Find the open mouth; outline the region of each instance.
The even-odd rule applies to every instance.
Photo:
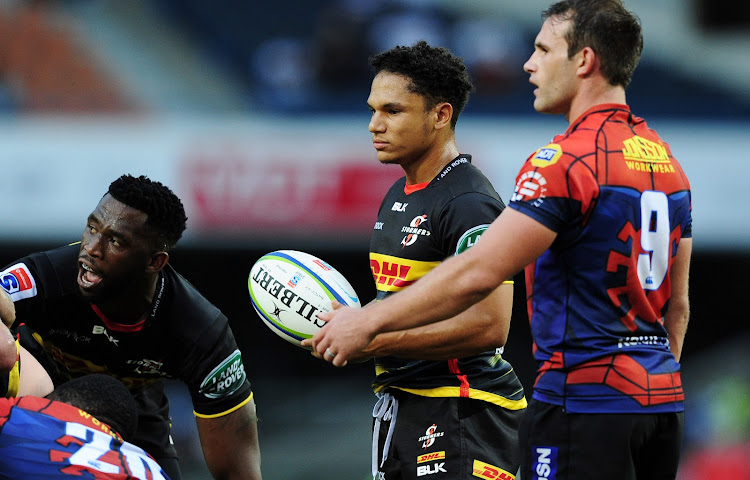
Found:
[[[102,279],[101,275],[97,273],[87,264],[83,262],[79,262],[78,283],[81,289],[85,290],[90,289],[94,287],[100,283]]]

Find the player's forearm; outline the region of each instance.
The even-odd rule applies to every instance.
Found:
[[[367,306],[363,310],[372,322],[372,326],[376,332],[390,332],[418,327],[453,317],[488,295],[498,285],[492,281],[491,275],[486,275],[478,261],[471,257],[475,247],[465,253],[447,260],[408,288],[381,301]]]
[[[671,281],[671,294],[668,309],[664,316],[664,326],[667,331],[670,344],[670,349],[676,360],[680,361],[683,343],[686,334],[690,311],[689,302],[689,271],[692,252],[692,238],[683,238],[680,243],[673,262],[670,275]]]
[[[686,333],[689,320],[689,304],[687,299],[675,301],[673,298],[670,302],[670,306],[664,318],[664,325],[668,335],[670,350],[677,361],[680,361],[684,340]]]
[[[15,307],[13,301],[4,289],[0,288],[0,320],[2,320],[2,323],[8,327],[12,325],[15,320]]]
[[[12,370],[15,365],[17,359],[18,353],[15,339],[8,328],[4,325],[0,325],[0,374],[6,374]]]
[[[217,480],[261,480],[260,460],[261,461],[258,441],[257,420],[254,400],[251,399],[249,403],[237,410],[221,417],[211,418],[197,418],[197,426],[206,463],[213,477]]]
[[[431,360],[445,360],[473,355],[503,346],[507,339],[512,311],[513,291],[513,284],[504,284],[482,301],[473,305],[456,316],[439,322],[403,331],[385,333],[378,335],[364,351],[371,356],[395,355],[407,358]]]
[[[388,356],[393,355],[408,358],[427,360],[446,360],[456,358],[461,358],[479,353],[495,347],[488,347],[492,342],[484,339],[480,339],[475,335],[454,335],[450,333],[454,329],[442,329],[443,321],[438,323],[405,331],[391,332],[378,335],[364,353],[374,356]]]

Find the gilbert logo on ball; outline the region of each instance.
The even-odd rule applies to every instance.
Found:
[[[272,331],[289,342],[298,346],[303,339],[312,337],[323,324],[317,317],[319,313],[331,311],[333,299],[346,306],[361,307],[359,299],[353,288],[343,275],[326,262],[308,253],[292,250],[278,250],[262,256],[252,267],[248,279],[248,287],[253,307],[264,322]]]

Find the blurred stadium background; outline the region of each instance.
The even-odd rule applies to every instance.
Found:
[[[360,364],[337,370],[292,347],[265,328],[253,312],[246,291],[247,274],[254,261],[269,250],[296,248],[321,256],[347,276],[366,303],[374,294],[367,256],[368,237],[380,199],[401,169],[379,166],[370,147],[366,101],[370,85],[367,55],[422,38],[448,47],[465,58],[478,88],[457,129],[459,148],[471,154],[507,200],[518,169],[529,153],[566,127],[564,120],[533,113],[531,89],[521,66],[530,53],[546,0],[507,1],[501,0],[282,0],[278,2],[179,0],[1,0],[0,9],[0,266],[27,253],[77,240],[86,217],[112,180],[123,173],[145,174],[172,187],[185,202],[190,219],[187,235],[171,257],[174,265],[228,315],[242,349],[258,407],[265,480],[366,479],[370,468],[371,364]],[[646,47],[627,96],[634,111],[662,133],[690,177],[693,186],[695,249],[691,282],[693,313],[683,359],[687,398],[685,453],[679,479],[750,477],[750,362],[746,354],[750,339],[748,311],[740,301],[750,288],[750,203],[744,193],[750,169],[745,156],[750,150],[750,5],[702,0],[625,1],[643,20]],[[170,384],[176,439],[186,479],[207,479],[188,398],[180,384]],[[527,387],[534,381],[522,277],[518,277],[514,324],[506,352]]]

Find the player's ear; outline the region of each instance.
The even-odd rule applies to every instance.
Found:
[[[167,265],[169,257],[168,253],[164,251],[159,251],[152,254],[147,265],[146,270],[150,273],[157,273]]]
[[[589,75],[594,72],[596,68],[599,63],[599,59],[597,55],[591,47],[585,47],[575,55],[579,55],[578,62],[578,72],[581,77],[585,77]]]
[[[434,111],[436,116],[436,120],[435,129],[450,127],[453,113],[453,108],[451,104],[447,102],[443,102],[435,106]]]

